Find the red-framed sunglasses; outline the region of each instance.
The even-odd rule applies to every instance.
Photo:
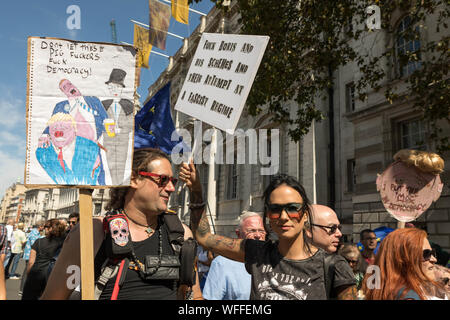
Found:
[[[143,176],[154,177],[156,177],[160,179],[157,181],[153,180],[154,182],[158,184],[159,187],[164,187],[171,181],[174,186],[177,184],[178,180],[177,178],[171,177],[166,175],[162,175],[154,173],[142,171],[139,171],[139,174]]]

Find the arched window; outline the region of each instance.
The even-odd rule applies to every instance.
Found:
[[[400,22],[396,30],[396,48],[397,64],[399,69],[400,76],[408,76],[421,67],[421,61],[420,49],[421,45],[419,37],[420,35],[419,26],[416,26],[413,31],[411,27],[412,22],[410,16],[405,16]],[[407,65],[401,65],[400,61],[400,57],[411,53],[416,53],[417,59],[408,61]]]

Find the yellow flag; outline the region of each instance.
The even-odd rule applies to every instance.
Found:
[[[150,54],[152,49],[152,45],[148,43],[149,35],[149,31],[146,29],[136,24],[134,26],[134,47],[138,48],[138,65],[139,67],[143,67],[148,69],[149,67],[148,63]]]
[[[188,19],[189,21],[189,11],[188,0],[172,0],[171,9],[172,7],[172,15],[176,20],[177,21],[184,24],[189,24]]]

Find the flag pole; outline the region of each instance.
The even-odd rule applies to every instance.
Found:
[[[168,58],[170,58],[170,56],[163,54],[153,50],[153,47],[151,53],[154,53],[161,56]],[[134,45],[126,42],[121,41],[121,43],[125,45],[129,45],[133,46]]]
[[[142,26],[148,29],[150,29],[149,25],[147,25],[145,24],[132,19],[129,20],[134,23]],[[170,32],[166,32],[167,34],[183,40],[185,38],[183,37],[178,35]],[[161,31],[163,31],[158,29],[152,28],[154,30]]]
[[[196,13],[203,16],[207,16],[207,14],[201,12],[190,8],[188,8],[189,10],[190,11],[194,13]],[[159,0],[166,3],[171,4],[171,1],[165,0]]]

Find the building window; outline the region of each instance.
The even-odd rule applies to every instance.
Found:
[[[237,197],[238,177],[237,162],[237,158],[235,154],[235,156],[234,163],[229,165],[228,166],[227,188],[227,199],[231,200],[232,199],[236,199]]]
[[[348,160],[347,161],[347,191],[349,192],[353,192],[355,191],[354,188],[356,184],[356,178],[355,163],[355,159],[350,159]]]
[[[346,110],[347,112],[351,112],[355,110],[355,87],[353,82],[349,82],[351,83],[346,84]]]
[[[203,164],[199,166],[199,172],[201,172],[201,182],[203,190],[203,198],[206,199],[207,199],[208,195],[208,190],[209,172],[210,166],[206,164]],[[214,171],[214,166],[212,168]]]
[[[426,147],[426,131],[424,121],[418,119],[414,120],[401,122],[399,125],[400,137],[400,149],[413,149],[424,150]]]
[[[401,20],[397,28],[396,35],[396,49],[397,59],[400,59],[400,57],[407,54],[416,53],[417,59],[416,61],[410,61],[405,65],[400,66],[400,62],[401,61],[397,60],[397,64],[399,65],[399,70],[400,76],[408,76],[421,67],[420,42],[419,38],[420,34],[418,25],[412,32],[414,33],[414,38],[411,34],[411,17],[407,16]]]

